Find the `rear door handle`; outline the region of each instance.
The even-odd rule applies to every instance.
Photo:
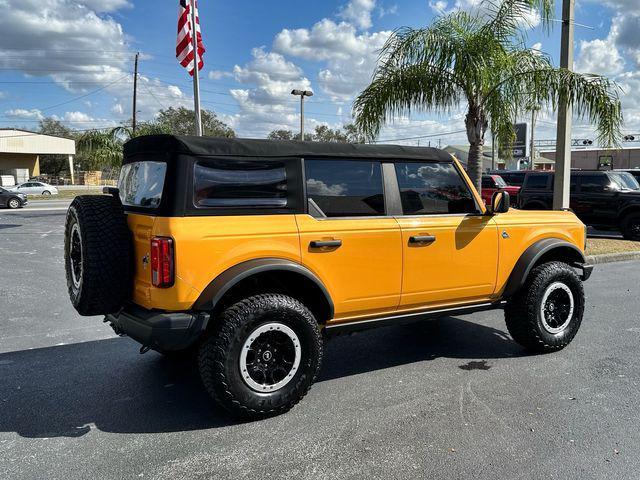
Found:
[[[342,241],[338,239],[336,240],[319,240],[311,241],[310,243],[310,247],[312,248],[333,247],[339,247],[342,245]]]
[[[414,244],[419,244],[432,243],[436,241],[436,237],[431,235],[428,235],[424,236],[411,236],[409,239],[409,243]]]

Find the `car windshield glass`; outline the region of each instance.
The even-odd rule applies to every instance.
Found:
[[[640,185],[636,179],[632,174],[625,172],[617,172],[610,174],[613,182],[621,189],[630,190],[640,190]]]
[[[163,162],[143,161],[126,164],[122,168],[118,183],[121,201],[124,205],[151,208],[156,208],[160,205],[167,165]]]
[[[502,177],[498,176],[493,176],[495,183],[498,188],[504,188],[508,186],[507,184]]]
[[[8,191],[0,187],[0,193],[5,193]]]

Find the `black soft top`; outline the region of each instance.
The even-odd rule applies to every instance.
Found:
[[[160,153],[179,154],[198,156],[268,157],[359,158],[424,160],[449,162],[453,159],[450,154],[442,150],[429,147],[415,147],[395,145],[357,144],[330,142],[310,142],[249,139],[163,135],[151,135],[134,138],[124,145],[124,163],[134,161],[133,157],[138,154]]]

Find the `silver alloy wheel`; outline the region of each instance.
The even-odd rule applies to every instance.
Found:
[[[571,321],[574,310],[574,298],[571,289],[565,284],[561,282],[555,282],[548,286],[544,293],[540,307],[540,312],[542,324],[545,330],[552,334],[557,334],[565,330]]]
[[[42,195],[45,196],[50,196],[51,194],[51,192],[46,190],[42,192]]]
[[[298,371],[301,359],[301,348],[299,338],[291,328],[279,322],[271,322],[258,327],[249,335],[242,347],[239,362],[240,372],[244,382],[253,390],[263,393],[276,391],[282,388],[290,382]]]
[[[15,209],[19,208],[20,204],[19,200],[15,199],[17,198],[13,198],[9,200],[9,206],[11,209]]]
[[[73,284],[76,289],[80,287],[82,276],[83,263],[82,240],[80,229],[77,222],[72,226],[69,244],[69,251],[68,253],[70,261],[70,267]]]

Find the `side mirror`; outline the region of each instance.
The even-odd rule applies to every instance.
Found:
[[[510,196],[508,192],[501,190],[494,192],[492,197],[491,206],[491,213],[495,214],[504,213],[508,212],[510,205]]]

